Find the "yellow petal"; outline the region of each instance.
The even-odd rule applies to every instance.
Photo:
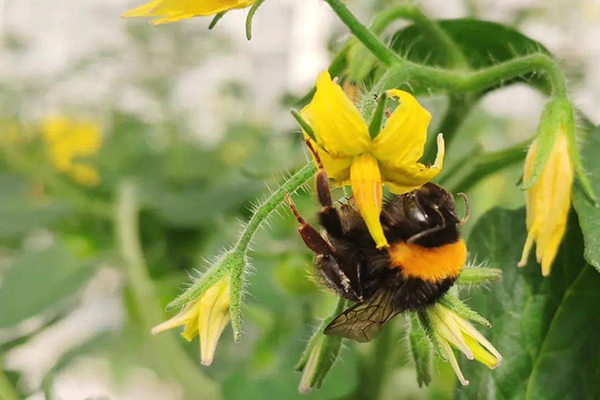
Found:
[[[469,381],[466,380],[461,370],[457,360],[451,347],[443,338],[440,342],[440,346],[447,360],[450,364],[454,371],[461,384],[461,385],[465,386],[469,385]]]
[[[416,99],[410,94],[406,92],[398,90],[391,90],[387,92],[388,97],[397,97],[400,103],[394,112],[387,121],[386,125],[375,139],[374,144],[373,152],[377,159],[386,164],[393,169],[405,169],[407,165],[411,165],[417,163],[422,156],[427,138],[427,131],[431,118],[430,113],[420,105]]]
[[[475,359],[485,365],[489,368],[495,368],[499,362],[497,358],[495,357],[478,343],[475,339],[468,335],[464,335],[465,341],[471,350],[474,355]]]
[[[200,338],[200,343],[201,361],[203,365],[208,365],[212,364],[217,344],[222,333],[230,320],[230,289],[229,287],[230,279],[228,275],[219,281],[214,285],[202,296],[200,309],[198,319],[198,330]]]
[[[302,116],[313,128],[318,144],[331,156],[337,158],[341,157],[356,156],[368,150],[371,142],[367,124],[358,110],[339,86],[332,81],[329,73],[325,71],[319,75],[316,87],[316,92],[311,103],[302,110]]]
[[[196,317],[199,311],[200,303],[198,302],[188,303],[183,311],[176,315],[172,318],[160,324],[152,329],[152,334],[155,335],[166,330],[172,329],[183,325],[188,323],[192,319]]]
[[[253,4],[257,0],[156,0],[147,4],[124,13],[122,17],[137,17],[152,16],[163,17],[151,22],[154,24],[160,24],[174,22],[182,19],[191,18],[197,16],[203,16],[214,15],[221,12],[239,8],[244,8]]]
[[[382,197],[383,199],[381,176],[376,159],[369,152],[355,158],[352,163],[350,175],[354,200],[366,224],[368,229],[378,248],[387,247],[388,243],[383,231],[380,220],[380,216],[382,208]]]
[[[383,181],[389,185],[391,191],[396,194],[403,194],[411,191],[430,181],[438,175],[442,168],[445,153],[445,149],[443,135],[439,134],[437,138],[438,148],[438,153],[435,162],[430,168],[420,163],[407,164],[398,169],[399,164],[393,166],[388,163],[380,162],[381,173],[383,177]]]

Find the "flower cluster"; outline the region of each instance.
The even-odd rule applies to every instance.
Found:
[[[438,154],[433,166],[427,167],[419,162],[427,139],[427,130],[431,117],[430,113],[422,107],[414,97],[405,91],[391,90],[386,94],[399,99],[399,104],[375,138],[371,137],[368,124],[355,105],[345,94],[339,85],[333,82],[328,72],[324,72],[318,77],[316,93],[311,103],[302,110],[302,116],[311,127],[314,133],[314,139],[309,137],[308,132],[304,133],[318,151],[328,175],[339,185],[352,185],[354,200],[378,247],[388,247],[379,218],[381,213],[383,196],[382,185],[387,185],[392,193],[403,194],[419,187],[433,179],[441,170],[444,156],[444,143],[442,135],[438,135]]]
[[[70,120],[63,116],[53,116],[45,120],[42,125],[42,130],[45,141],[47,145],[49,158],[54,167],[60,172],[68,174],[78,183],[87,186],[96,186],[100,181],[100,176],[98,172],[85,158],[95,155],[100,149],[102,142],[102,136],[99,126],[92,122],[86,121],[76,121]]]

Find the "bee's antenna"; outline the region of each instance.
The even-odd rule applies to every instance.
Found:
[[[306,225],[305,221],[299,213],[294,203],[291,199],[290,195],[287,192],[285,195],[285,199],[288,204],[289,207],[297,220],[301,225]]]
[[[463,225],[467,222],[468,222],[470,215],[470,201],[468,196],[464,193],[458,193],[457,195],[461,197],[465,203],[465,214],[461,220],[459,221],[458,225]]]
[[[310,152],[311,152],[314,157],[316,162],[319,169],[324,169],[321,159],[318,153],[314,147],[311,142],[308,138],[305,138],[305,142]]]

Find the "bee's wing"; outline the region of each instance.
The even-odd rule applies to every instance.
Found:
[[[348,338],[358,342],[368,342],[375,338],[382,328],[383,324],[392,318],[400,312],[395,310],[392,301],[392,292],[388,291],[384,291],[367,302],[355,304],[338,316],[325,328],[324,333],[331,336],[338,336]]]

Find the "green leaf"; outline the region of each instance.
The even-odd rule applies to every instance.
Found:
[[[550,54],[548,50],[540,43],[525,36],[512,28],[497,23],[470,19],[438,20],[441,27],[452,37],[464,54],[472,69],[477,69],[491,66],[515,57],[536,53]],[[432,50],[437,48],[430,36],[423,34],[416,26],[412,25],[395,33],[391,41],[393,50],[415,62],[438,66],[445,66],[446,58],[444,54]],[[531,74],[503,83],[508,84],[521,81],[526,81],[548,92],[551,88],[545,77]]]
[[[4,275],[0,287],[0,316],[0,329],[9,328],[31,317],[51,311],[55,311],[88,280],[94,269],[79,264],[70,252],[62,244],[58,244],[42,251],[23,254],[15,260]]]
[[[574,188],[573,199],[573,203],[578,215],[584,238],[585,250],[585,258],[591,264],[600,272],[600,208],[594,205],[587,195],[583,187],[576,183]],[[594,193],[600,194],[600,156],[600,126],[594,130],[586,133],[581,150],[582,161],[583,167],[591,182]]]
[[[600,362],[600,314],[597,309],[600,299],[600,276],[583,259],[583,239],[574,215],[570,218],[566,234],[549,278],[542,277],[539,266],[532,258],[525,268],[516,268],[526,236],[524,209],[513,211],[494,209],[481,218],[470,235],[468,243],[469,251],[492,266],[503,270],[503,280],[490,285],[490,291],[475,291],[470,294],[470,304],[491,321],[493,329],[482,332],[505,357],[497,369],[491,371],[480,364],[470,361],[463,363],[464,374],[472,384],[457,390],[457,398],[464,399],[542,400],[589,399],[600,398],[600,381],[598,377]]]

